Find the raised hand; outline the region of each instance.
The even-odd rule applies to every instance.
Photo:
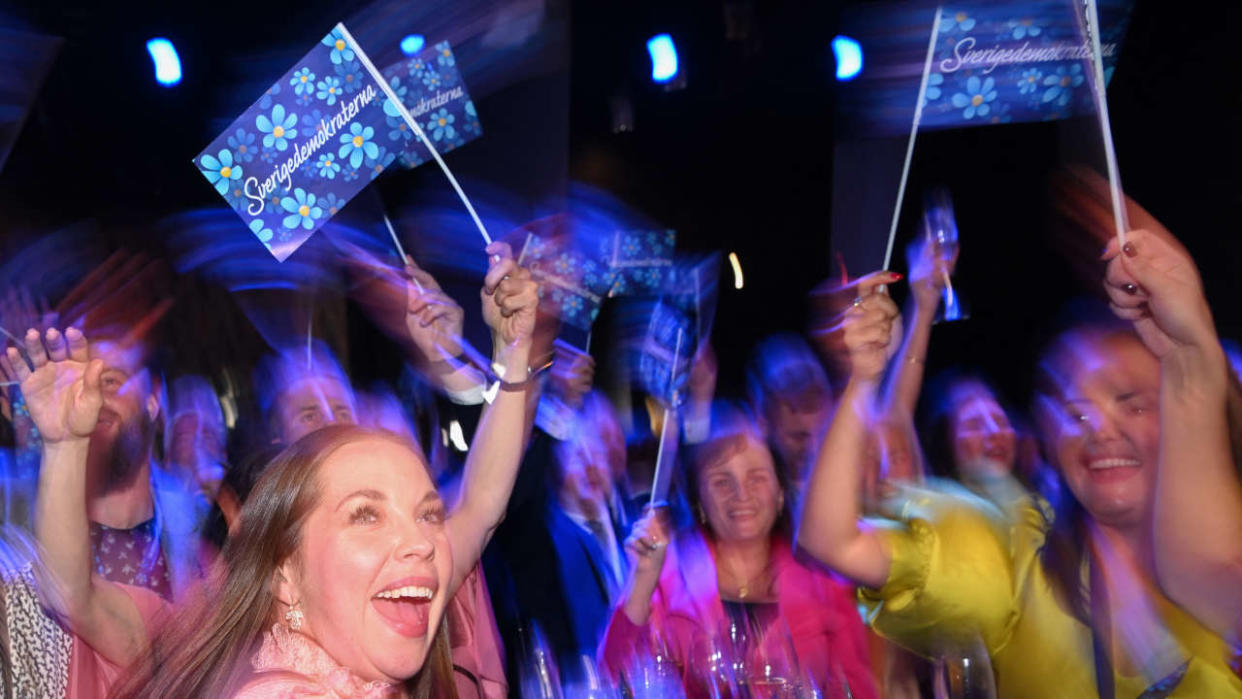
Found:
[[[41,337],[37,330],[30,329],[23,340],[31,365],[27,364],[15,347],[7,348],[7,360],[21,386],[30,414],[45,444],[84,439],[88,438],[95,428],[102,402],[100,379],[103,368],[102,360],[89,360],[87,339],[76,328],[69,328],[64,334],[52,327]]]
[[[554,362],[549,372],[550,378],[549,387],[566,405],[575,410],[581,407],[584,398],[592,389],[595,373],[595,360],[587,353],[575,348],[560,340],[554,342]]]
[[[897,306],[881,288],[885,284],[891,282],[894,275],[888,272],[875,272],[860,279],[857,286],[858,294],[853,303],[845,312],[840,324],[842,340],[849,360],[852,379],[870,380],[879,378],[900,341]]]
[[[427,359],[432,362],[450,358],[460,353],[464,315],[463,308],[443,291],[433,276],[416,265],[408,256],[405,271],[408,281],[406,287],[407,297],[406,326],[414,343]]]
[[[924,237],[916,237],[906,249],[909,274],[908,282],[913,298],[920,309],[936,309],[945,286],[945,280],[953,273],[957,258],[956,251],[950,259],[946,259],[936,254],[936,245]]]
[[[1179,348],[1215,348],[1218,344],[1212,319],[1198,271],[1190,255],[1166,229],[1158,228],[1129,231],[1124,249],[1115,238],[1110,240],[1102,259],[1108,261],[1104,283],[1113,310],[1119,317],[1132,321],[1143,342],[1153,354],[1163,359]]]
[[[538,302],[538,283],[532,279],[529,271],[517,265],[508,244],[496,241],[485,249],[489,256],[490,264],[481,293],[484,320],[492,331],[494,342],[506,346],[521,345],[530,346],[535,328]]]
[[[659,578],[666,555],[668,543],[668,532],[663,520],[666,514],[662,508],[650,508],[633,526],[630,534],[625,541],[624,546],[634,579],[636,589],[653,590]]]

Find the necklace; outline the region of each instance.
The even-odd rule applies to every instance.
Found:
[[[745,602],[750,595],[752,583],[761,582],[768,574],[769,563],[765,563],[764,567],[757,575],[747,578],[743,578],[735,572],[734,568],[726,563],[725,566],[727,574],[737,586],[737,599]],[[770,590],[770,581],[768,587]]]

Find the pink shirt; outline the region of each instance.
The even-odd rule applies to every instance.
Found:
[[[253,660],[256,670],[265,674],[249,682],[238,697],[363,697],[373,699],[392,695],[389,688],[369,685],[333,662],[321,648],[306,636],[290,632],[279,623],[265,635],[262,647]],[[459,698],[499,699],[508,695],[508,687],[504,672],[504,655],[480,567],[476,565],[450,601],[446,614],[448,623],[455,682]],[[67,696],[71,699],[106,699],[110,690],[125,670],[106,659],[75,635],[70,658]],[[150,638],[154,637],[173,608],[166,601],[148,589],[120,584],[136,605]]]
[[[653,635],[663,643],[673,661],[683,670],[683,683],[689,696],[706,696],[707,690],[694,671],[704,666],[701,657],[709,636],[722,627],[725,613],[720,600],[712,544],[696,533],[678,538],[675,546],[670,546],[651,605],[652,610],[648,625],[634,625],[619,606],[614,612],[600,648],[600,663],[616,678],[639,651],[650,646]],[[878,697],[870,664],[866,631],[854,602],[853,589],[822,571],[799,563],[785,538],[773,537],[771,553],[779,615],[788,628],[801,671],[809,675],[820,689],[847,681],[853,696],[861,699]]]
[[[125,669],[113,663],[99,654],[78,636],[73,635],[66,696],[70,699],[106,699],[113,684],[121,677]],[[164,599],[150,589],[117,583],[119,587],[126,592],[137,608],[150,639],[165,619],[170,607]]]

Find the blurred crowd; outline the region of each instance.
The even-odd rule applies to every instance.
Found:
[[[962,317],[951,281],[959,250],[947,198],[931,205],[901,269],[831,280],[814,291],[806,329],[757,339],[737,395],[718,391],[709,294],[698,278],[672,272],[601,342],[573,316],[585,278],[542,262],[581,255],[563,221],[530,223],[460,266],[485,271],[468,294],[448,290],[428,269],[343,238],[333,241],[339,290],[377,332],[362,335],[314,310],[327,268],[312,260],[286,262],[302,304],[256,303],[254,272],[224,250],[201,250],[166,261],[119,252],[59,285],[25,273],[0,282],[0,469],[4,484],[0,571],[0,679],[6,697],[429,697],[1209,697],[1242,695],[1242,494],[1235,451],[1242,447],[1242,395],[1191,256],[1157,220],[1129,201],[1130,231],[1115,232],[1106,184],[1080,173],[1065,201],[1096,254],[1079,261],[1101,291],[1065,310],[1036,366],[1011,366],[1036,380],[1026,403],[1007,401],[991,378],[963,365],[925,374],[936,327]],[[195,275],[227,287],[263,339],[263,356],[188,373],[173,352],[227,345],[206,317],[177,318]],[[374,382],[379,356],[398,355],[398,372]],[[491,347],[467,339],[478,326]]]

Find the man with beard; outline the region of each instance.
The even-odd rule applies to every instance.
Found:
[[[91,345],[90,356],[104,361],[101,383],[103,402],[95,430],[91,434],[87,459],[87,509],[95,572],[108,580],[147,588],[169,600],[178,599],[187,587],[203,575],[197,558],[198,544],[196,526],[204,511],[181,480],[172,476],[155,461],[154,447],[155,429],[161,410],[158,381],[144,364],[144,346],[103,341]]]
[[[155,426],[161,410],[156,379],[145,365],[145,348],[140,342],[101,341],[90,346],[90,358],[102,360],[101,389],[103,400],[98,422],[89,439],[86,474],[87,504],[94,572],[108,580],[146,588],[169,600],[177,600],[202,573],[198,558],[197,521],[204,512],[181,482],[156,464],[154,449]],[[3,359],[7,373],[20,377],[27,361],[12,347]],[[35,356],[33,348],[41,348],[42,339],[37,331],[31,329],[25,339],[29,356]],[[48,330],[49,342],[63,344],[68,339],[55,330]],[[27,400],[34,406],[42,396],[27,394]],[[56,386],[37,387],[52,392]],[[81,333],[73,329],[72,334],[80,339]]]

